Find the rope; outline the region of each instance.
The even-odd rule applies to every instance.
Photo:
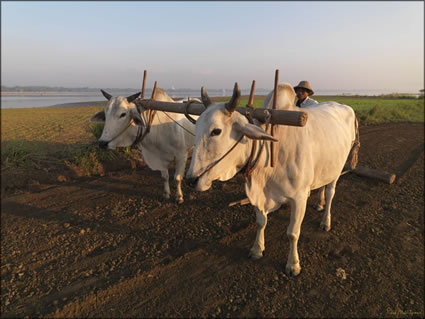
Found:
[[[155,114],[156,116],[156,111],[152,110],[149,110],[148,113],[148,121],[145,132],[144,131],[142,135],[142,130],[140,126],[138,128],[138,133],[137,133],[135,141],[132,143],[131,148],[132,149],[136,147],[139,143],[141,143],[146,136],[150,131],[150,129],[152,125]]]
[[[349,164],[350,170],[354,170],[356,167],[358,163],[358,153],[360,146],[358,123],[357,119],[356,118],[354,119],[355,123],[355,139],[352,144],[352,147],[348,156],[346,164]]]
[[[189,121],[195,125],[196,125],[196,120],[191,117],[188,112],[188,108],[190,105],[191,104],[195,102],[194,100],[190,100],[190,98],[188,98],[188,102],[186,104],[185,111],[184,109],[184,114]]]
[[[257,166],[259,161],[259,159],[262,153],[266,142],[262,140],[262,143],[255,159],[256,160],[253,159],[257,146],[257,142],[258,141],[254,140],[250,156],[245,167],[242,171],[245,173],[245,177],[248,182],[251,177],[252,173]],[[271,113],[267,110],[265,110],[267,113],[265,120],[266,124],[265,130],[267,131],[270,121],[271,117]],[[253,124],[253,120],[251,115],[250,112],[247,112],[247,116],[249,121]]]
[[[134,141],[130,147],[131,149],[135,148],[138,143],[140,142],[142,129],[141,130],[141,126],[138,126],[138,133],[137,133],[135,141]]]
[[[195,136],[195,134],[194,134],[181,125],[166,113],[167,112],[161,111],[163,113],[170,119],[179,126],[187,132],[193,136]],[[196,121],[195,122],[196,124]]]
[[[244,136],[243,134],[239,139],[224,155],[214,162],[207,166],[207,167],[204,172],[201,173],[198,177],[198,178],[202,177],[202,176],[216,165],[230,153],[240,142]]]
[[[131,119],[127,126],[119,133],[113,137],[113,138],[108,141],[109,144],[111,142],[117,138],[123,133],[130,127],[132,122],[134,121]]]

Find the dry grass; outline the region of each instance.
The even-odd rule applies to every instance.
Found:
[[[94,113],[102,109],[101,107],[64,107],[60,108],[39,108],[17,109],[5,109],[1,110],[1,141],[20,140],[50,142],[65,144],[86,143],[92,142],[93,138],[87,129],[89,124],[88,120]]]
[[[1,123],[2,169],[24,166],[40,167],[47,163],[62,163],[66,160],[82,167],[84,171],[89,172],[96,162],[116,156],[116,152],[102,152],[95,144],[98,137],[99,126],[88,122],[91,116],[103,107],[74,107],[52,108],[10,109],[1,110]]]

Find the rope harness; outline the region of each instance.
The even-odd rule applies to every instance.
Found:
[[[360,146],[358,123],[357,119],[355,117],[355,139],[352,144],[352,148],[351,149],[344,168],[346,167],[350,170],[354,170],[356,167],[358,163],[358,153]]]
[[[262,143],[256,157],[254,158],[256,152],[257,146],[257,140],[253,140],[251,151],[250,155],[247,162],[244,166],[240,171],[240,172],[244,173],[246,180],[249,181],[251,177],[253,170],[257,167],[259,159],[263,151],[266,142],[262,140]],[[242,135],[232,147],[223,155],[217,160],[208,165],[206,169],[197,177],[200,178],[215,166],[221,161],[236,148],[236,147],[241,141],[245,135]],[[267,111],[266,120],[266,131],[268,128],[271,116],[271,112]],[[246,117],[247,115],[248,120],[251,124],[255,124],[254,123],[251,112],[246,112]]]
[[[264,149],[265,141],[262,142],[257,153],[257,140],[253,140],[250,156],[248,158],[247,162],[240,171],[240,172],[244,173],[246,180],[249,181],[254,170],[257,166],[261,155]],[[148,112],[148,122],[144,133],[140,125],[138,128],[138,132],[134,141],[131,146],[132,149],[136,147],[146,136],[149,132],[156,114],[156,110],[149,109]],[[241,141],[245,135],[242,135],[228,151],[217,160],[207,166],[207,168],[197,177],[199,178],[206,174],[210,170],[223,160],[226,156],[232,152]],[[197,102],[189,99],[185,108],[185,116],[190,122],[196,125],[196,120],[189,115],[188,110],[189,105],[195,102]],[[160,111],[176,124],[184,130],[193,136],[196,136],[180,124],[165,112]],[[255,125],[252,115],[254,108],[250,105],[251,110],[246,112],[245,115],[250,123]],[[271,113],[266,109],[267,114],[265,120],[265,129],[267,132],[271,117]],[[114,140],[130,127],[133,120],[131,120],[125,129],[112,139],[110,141]]]
[[[116,139],[117,138],[127,130],[131,125],[133,121],[132,119],[131,119],[127,126],[119,133],[113,137],[113,138],[108,141],[108,143],[109,143]]]
[[[254,155],[256,151],[258,142],[257,140],[253,140],[253,144],[252,146],[250,155],[246,164],[242,169],[241,172],[244,173],[246,181],[250,181],[250,180],[252,173],[258,165],[259,159],[264,149],[266,142],[262,140],[258,153],[254,160]],[[267,131],[268,129],[271,117],[271,113],[266,109],[265,110],[267,113],[265,120],[265,130]],[[248,120],[251,124],[255,124],[253,119],[252,116],[253,107],[250,107],[252,110],[246,112],[246,117],[247,115]]]
[[[152,127],[153,120],[156,114],[156,111],[154,110],[149,110],[148,113],[148,122],[145,130],[142,134],[142,130],[143,131],[141,126],[138,127],[138,132],[134,141],[131,146],[131,150],[132,149],[136,148],[137,145],[143,141],[143,140],[150,131],[151,125]]]
[[[184,130],[193,136],[195,136],[195,134],[194,134],[188,130],[183,126],[176,121],[170,116],[165,112],[164,111],[160,111],[163,113],[176,124],[182,128]],[[195,121],[195,123],[191,122],[194,124],[196,124],[196,120],[192,119],[194,118],[190,118],[194,121]]]
[[[139,126],[137,135],[135,140],[132,144],[131,147],[132,149],[136,147],[139,143],[143,141],[143,140],[150,131],[155,116],[157,112],[156,110],[150,110],[152,109],[148,110],[148,122],[145,130],[142,135],[142,128]],[[192,132],[187,129],[175,120],[169,115],[166,112],[162,111],[161,112],[165,115],[172,121],[188,133],[193,136],[196,136]],[[185,110],[185,114],[188,119],[189,120],[194,124],[196,124],[196,120],[195,120],[187,114],[187,107],[192,103],[197,102],[189,99]],[[130,126],[131,122],[130,122],[129,126],[127,126],[125,130],[120,133],[121,134]]]
[[[244,136],[243,134],[232,147],[222,156],[217,160],[208,165],[206,169],[198,176],[198,178],[202,177],[202,176],[215,166],[229,154],[240,142]]]
[[[191,117],[188,112],[188,108],[192,103],[196,102],[195,100],[191,100],[189,96],[184,112],[184,114],[188,120],[192,123],[196,125],[196,120]]]

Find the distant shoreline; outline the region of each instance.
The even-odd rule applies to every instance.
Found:
[[[107,101],[99,94],[95,95],[90,94],[82,95],[77,98],[66,93],[58,94],[29,94],[3,94],[1,100],[1,109],[43,108],[94,107],[104,107]],[[367,99],[371,101],[383,99],[384,100],[401,100],[422,99],[425,97],[414,94],[390,94],[369,96],[341,94],[337,95],[324,95],[318,94],[313,96],[314,99],[325,101],[336,101],[340,99],[360,100]],[[212,94],[210,96],[214,102],[224,101],[230,98],[230,96],[223,96]],[[185,97],[184,95],[180,96],[173,96],[174,101]],[[256,100],[261,97],[266,97],[262,94],[256,95]],[[248,95],[244,94],[241,97],[247,99]],[[193,95],[191,97],[199,97]]]
[[[106,101],[91,101],[89,102],[74,102],[59,104],[54,105],[50,106],[47,106],[47,108],[58,107],[76,107],[85,106],[89,107],[94,106],[104,106],[106,103]]]
[[[97,91],[80,91],[82,92],[74,91],[22,91],[24,92],[18,91],[4,91],[6,92],[1,91],[1,95],[29,95],[36,94],[41,95],[54,94],[73,93],[71,94],[80,93],[97,93]]]

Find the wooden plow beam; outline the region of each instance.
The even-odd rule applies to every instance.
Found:
[[[365,167],[357,166],[356,168],[352,170],[345,167],[342,173],[341,172],[341,176],[346,174],[349,173],[354,173],[359,176],[364,177],[366,177],[379,180],[380,181],[388,184],[392,184],[395,180],[396,178],[396,174],[386,172],[386,171],[379,170]],[[244,199],[232,202],[228,204],[228,208],[236,205],[246,205],[250,203],[249,199],[248,198],[244,198]]]
[[[351,170],[346,170],[341,173],[341,175],[343,175],[350,172],[354,173],[359,176],[371,178],[379,180],[388,184],[392,184],[395,180],[396,178],[396,174],[391,173],[384,171],[365,167],[357,166],[355,169]]]

